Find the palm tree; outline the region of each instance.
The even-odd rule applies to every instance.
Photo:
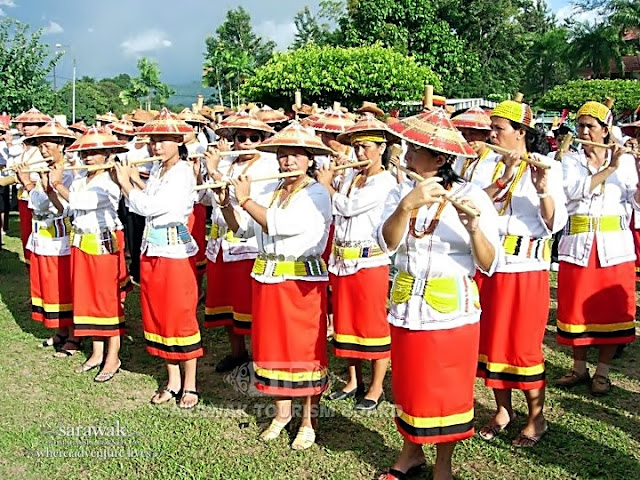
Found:
[[[611,60],[617,65],[619,71],[623,74],[624,68],[622,60],[624,45],[620,32],[616,27],[606,23],[595,24],[579,23],[573,27],[570,48],[571,57],[576,59],[575,68],[590,68],[595,78],[607,78],[611,72]]]

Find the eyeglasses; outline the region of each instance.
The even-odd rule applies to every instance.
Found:
[[[252,143],[256,143],[261,142],[262,138],[261,135],[257,134],[252,134],[248,136],[244,134],[239,134],[235,136],[235,138],[239,143],[243,143],[247,141],[248,138]]]

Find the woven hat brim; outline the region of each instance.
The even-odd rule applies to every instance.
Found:
[[[277,144],[260,145],[256,148],[257,150],[270,153],[277,153],[279,148],[288,147],[295,147],[302,148],[308,151],[313,155],[328,155],[334,153],[328,147],[324,148],[313,146],[307,146],[300,144],[286,144],[282,142],[275,143]]]
[[[42,139],[50,138],[51,139],[61,139],[64,144],[68,146],[72,145],[77,139],[76,137],[72,136],[56,134],[46,134],[42,135],[35,135],[24,139],[24,143],[31,145],[35,144],[37,140]]]
[[[427,131],[414,125],[407,125],[407,120],[411,121],[411,119],[406,119],[390,126],[400,137],[406,141],[431,150],[451,155],[461,156],[467,158],[472,158],[477,156],[474,150],[466,143],[461,143],[459,138],[460,134],[458,131],[441,128],[434,126]]]
[[[484,130],[491,131],[491,125],[470,120],[460,120],[452,119],[452,122],[455,127],[459,129],[465,128],[467,129]]]

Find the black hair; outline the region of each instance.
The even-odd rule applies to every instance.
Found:
[[[188,150],[186,146],[187,145],[181,144],[178,147],[178,154],[181,160],[188,160]]]
[[[550,150],[549,142],[547,141],[545,133],[542,126],[538,125],[534,128],[529,128],[520,123],[510,120],[511,126],[515,129],[521,129],[525,130],[525,141],[527,152],[532,153],[538,153],[546,156]]]
[[[316,173],[317,169],[317,165],[315,161],[315,155],[309,150],[305,148],[305,152],[310,160],[311,160],[310,165],[307,169],[306,172],[307,176],[312,177],[310,178],[315,178]]]
[[[381,160],[382,165],[386,170],[388,167],[390,162],[391,156],[391,151],[390,144],[386,142],[386,146],[385,150],[382,155]],[[379,146],[382,143],[378,143]]]
[[[456,156],[451,155],[447,155],[446,159],[444,164],[438,168],[436,175],[443,179],[441,185],[445,188],[449,188],[455,183],[462,183],[463,179],[454,171],[452,166]],[[437,155],[442,153],[434,152]]]

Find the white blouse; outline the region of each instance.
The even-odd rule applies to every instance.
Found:
[[[167,230],[186,229],[189,217],[193,209],[193,194],[196,183],[191,165],[185,161],[179,161],[161,176],[161,164],[154,165],[147,183],[143,191],[135,189],[129,193],[130,208],[134,213],[146,217],[146,223],[141,252],[148,256],[172,258],[186,258],[195,255],[199,249],[190,234],[177,238],[173,235],[167,234]],[[168,235],[176,241],[169,244],[155,241],[156,236],[166,239]]]
[[[569,214],[593,217],[614,216],[622,217],[621,225],[625,229],[609,232],[587,232],[570,235],[566,234],[561,238],[558,251],[560,260],[587,267],[595,240],[599,261],[602,266],[611,266],[636,260],[633,237],[629,228],[632,211],[636,210],[636,219],[640,214],[640,207],[636,203],[634,197],[637,189],[638,177],[633,156],[626,154],[620,157],[618,169],[600,186],[591,191],[590,186],[593,175],[605,169],[610,160],[610,151],[604,165],[598,170],[587,164],[588,160],[584,152],[563,155],[564,187],[568,201],[567,206]]]
[[[119,186],[114,182],[107,171],[98,172],[90,181],[86,178],[86,173],[78,175],[72,183],[69,192],[69,203],[68,207],[73,220],[73,227],[79,233],[97,233],[104,230],[119,230],[123,228],[117,214],[118,205],[121,195]]]
[[[257,202],[263,205],[267,205],[267,233],[263,231],[261,226],[252,219],[247,230],[239,229],[235,236],[244,237],[255,236],[257,240],[259,255],[290,261],[302,258],[320,258],[326,247],[331,219],[331,199],[326,189],[312,179],[307,186],[285,200],[284,208],[275,201],[271,204],[275,191],[270,192]],[[252,272],[252,277],[262,283],[279,283],[290,279],[310,281],[328,281],[328,274],[312,276],[276,276],[258,275]]]
[[[210,238],[207,245],[206,254],[208,260],[215,262],[222,250],[222,261],[227,262],[255,259],[258,254],[258,244],[256,238],[235,238],[231,242],[223,236],[229,231],[221,210],[215,202],[212,191],[208,191],[205,203],[213,205],[211,220],[212,225],[217,225],[217,238]],[[235,157],[228,157],[221,159],[219,170],[226,178],[237,179],[242,173],[254,178],[279,174],[279,164],[274,154],[262,153],[259,159],[246,168],[248,162],[238,165],[234,165]],[[250,197],[265,207],[269,206],[260,202],[267,201],[265,195],[275,190],[278,180],[259,182],[252,182],[250,186]],[[238,205],[238,201],[236,197],[234,187],[229,187],[230,202],[234,210],[240,218],[239,222],[241,229],[246,230],[251,221],[250,215]]]
[[[377,236],[377,229],[380,224],[386,198],[390,191],[397,186],[397,182],[393,175],[386,171],[366,178],[366,183],[360,188],[354,185],[359,172],[352,172],[347,175],[340,188],[332,197],[332,201],[335,230],[333,244],[339,246],[378,247]],[[389,256],[385,254],[357,259],[343,259],[338,257],[332,252],[329,262],[329,271],[334,274],[343,276],[353,274],[363,268],[369,268],[390,264]]]
[[[395,265],[399,272],[406,272],[423,284],[432,279],[451,277],[463,279],[470,283],[477,267],[472,253],[469,233],[460,220],[458,211],[447,201],[433,232],[420,238],[409,234],[409,222],[406,226],[398,247],[394,250],[388,248],[382,232],[384,223],[393,213],[402,199],[413,190],[416,182],[409,180],[395,187],[387,197],[381,223],[377,233],[379,245],[390,255],[396,252]],[[457,310],[453,312],[445,313],[438,311],[426,302],[420,293],[416,291],[407,302],[399,304],[391,303],[388,320],[392,325],[413,330],[435,330],[448,329],[478,322],[481,312],[478,304],[469,310]],[[462,183],[453,185],[451,192],[455,197],[462,196],[469,197],[480,213],[479,227],[495,250],[495,259],[486,274],[493,274],[501,256],[501,245],[497,227],[497,214],[490,199],[482,189],[470,183]],[[426,231],[440,207],[440,202],[427,207],[423,207],[418,210],[414,229],[419,233]]]
[[[502,201],[505,197],[513,182],[509,182],[499,193],[494,205],[498,212],[506,206],[504,214],[498,216],[498,225],[500,234],[503,239],[507,236],[521,237],[520,244],[525,245],[533,241],[539,241],[551,238],[552,234],[558,232],[565,226],[568,216],[566,206],[566,199],[562,182],[562,171],[560,163],[554,162],[548,172],[548,189],[549,195],[554,201],[554,217],[552,227],[548,228],[542,217],[541,210],[541,201],[532,180],[531,170],[528,166],[524,168],[523,175],[513,191],[512,199],[508,207],[506,200]],[[497,271],[507,273],[549,270],[550,260],[505,254],[497,268]],[[493,176],[503,174],[504,166],[500,165],[491,172],[489,168],[483,170],[482,184],[487,186],[493,183]],[[550,163],[545,156],[533,154],[544,162]],[[476,176],[481,172],[476,172]]]

